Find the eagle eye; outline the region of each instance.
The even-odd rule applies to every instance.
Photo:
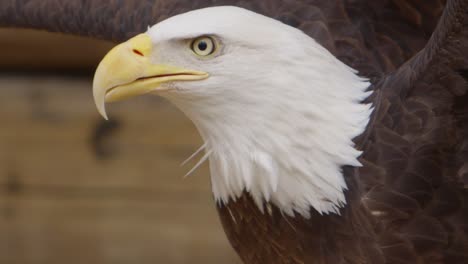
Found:
[[[194,39],[191,45],[191,47],[194,53],[200,56],[207,56],[213,54],[216,49],[216,46],[214,40],[210,37],[205,36]]]

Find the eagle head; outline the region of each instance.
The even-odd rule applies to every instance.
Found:
[[[344,192],[347,186],[341,171],[344,165],[359,166],[358,158],[361,152],[355,149],[352,139],[364,131],[371,113],[371,105],[361,103],[369,94],[367,80],[356,75],[356,71],[339,61],[327,50],[301,31],[270,18],[241,8],[224,6],[197,10],[172,17],[149,28],[147,32],[139,35],[112,49],[101,62],[96,72],[93,85],[93,93],[98,110],[106,118],[105,103],[144,94],[154,94],[167,98],[183,111],[194,123],[205,143],[203,160],[209,159],[213,194],[218,203],[225,204],[238,198],[245,192],[251,195],[261,211],[266,203],[272,203],[289,215],[296,213],[308,218],[311,207],[321,213],[339,213],[339,208],[346,203]]]

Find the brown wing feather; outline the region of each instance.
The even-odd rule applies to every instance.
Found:
[[[194,7],[201,7],[210,5],[213,1],[197,1],[165,0],[161,1],[153,0],[127,0],[123,1],[115,0],[69,0],[65,1],[59,0],[3,0],[0,4],[0,26],[33,28],[45,30],[93,37],[116,41],[123,41],[130,37],[145,31],[148,25],[152,25],[162,19],[191,9]]]
[[[435,32],[425,48],[393,74],[389,75],[379,84],[382,100],[367,141],[364,145],[363,161],[366,167],[357,174],[363,185],[363,203],[382,226],[376,233],[385,256],[390,263],[468,263],[468,191],[464,184],[464,170],[467,166],[468,117],[468,81],[466,73],[468,66],[468,0],[454,0],[449,2]]]

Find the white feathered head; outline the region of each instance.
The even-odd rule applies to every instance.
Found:
[[[346,202],[343,191],[346,187],[341,168],[345,165],[359,166],[357,159],[360,154],[354,147],[352,139],[362,133],[368,122],[371,112],[370,105],[360,104],[368,95],[366,88],[370,85],[367,81],[357,76],[355,71],[338,60],[329,52],[301,31],[270,18],[237,7],[214,7],[193,11],[170,18],[152,27],[146,32],[116,47],[103,59],[96,72],[93,87],[96,104],[101,114],[106,117],[104,103],[148,93],[156,94],[167,98],[180,108],[195,124],[204,140],[205,155],[202,160],[209,159],[213,192],[217,202],[226,203],[237,198],[244,192],[250,193],[262,211],[265,203],[272,203],[291,216],[296,212],[308,218],[311,206],[321,213],[338,213],[338,209]]]

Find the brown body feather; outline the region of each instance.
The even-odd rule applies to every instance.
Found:
[[[447,263],[468,263],[468,7],[468,0],[381,0],[307,0],[263,1],[217,0],[104,1],[92,0],[3,0],[0,4],[0,25],[35,28],[115,40],[123,40],[145,30],[147,25],[151,25],[165,18],[189,10],[209,6],[230,4],[244,7],[280,20],[301,29],[327,48],[342,61],[359,70],[360,74],[371,78],[374,94],[370,99],[376,107],[372,120],[364,134],[356,139],[357,146],[364,151],[362,158],[363,168],[344,167],[344,173],[349,189],[346,193],[348,203],[339,215],[321,215],[313,211],[310,219],[286,216],[270,204],[265,213],[261,213],[247,194],[225,206],[218,207],[223,226],[230,241],[245,263]]]

